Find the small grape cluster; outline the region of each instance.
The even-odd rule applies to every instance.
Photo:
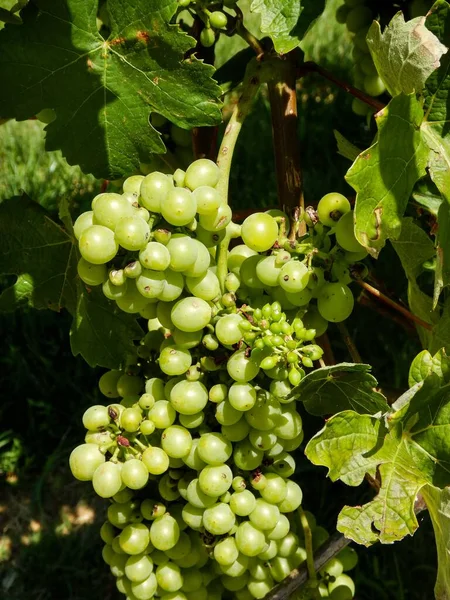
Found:
[[[374,3],[369,0],[344,0],[344,4],[338,7],[336,14],[336,19],[340,24],[345,24],[349,32],[351,33],[354,46],[353,51],[353,57],[355,61],[354,80],[355,86],[363,90],[368,94],[374,97],[380,96],[386,89],[382,80],[379,76],[377,70],[370,53],[366,40],[366,36],[369,28],[373,20],[377,13]],[[354,98],[352,108],[355,113],[361,116],[365,116],[373,112],[372,108],[357,98]]]
[[[109,499],[108,522],[102,529],[105,559],[117,579],[117,588],[131,600],[148,600],[155,596],[173,600],[194,597],[261,598],[306,558],[295,513],[303,501],[301,487],[291,479],[297,467],[293,453],[303,442],[302,420],[296,405],[295,387],[323,354],[315,339],[325,331],[329,321],[338,322],[348,318],[354,306],[353,294],[348,286],[356,272],[360,277],[365,267],[359,261],[367,255],[353,233],[353,210],[342,194],[329,193],[304,215],[309,230],[304,236],[286,235],[292,228],[287,215],[277,209],[248,216],[240,227],[232,222],[232,213],[218,189],[220,170],[214,162],[202,158],[171,175],[159,172],[131,176],[123,182],[123,193],[102,193],[92,200],[92,210],[79,216],[73,227],[81,252],[77,273],[88,286],[102,285],[103,293],[122,310],[146,319],[147,332],[123,371],[109,371],[100,378],[99,388],[114,403],[92,406],[84,413],[85,443],[73,450],[69,463],[75,478],[91,482],[98,496]],[[323,573],[322,595],[336,598],[353,598],[353,591],[343,583],[344,593],[331,588],[342,574]],[[238,237],[244,242],[228,250],[229,240]]]
[[[194,0],[178,0],[178,4],[181,9],[189,9],[195,13],[203,23],[203,27],[200,33],[199,40],[200,44],[206,48],[211,47],[215,43],[217,34],[224,30],[228,24],[230,15],[216,6],[222,4],[223,7],[234,8],[236,4],[237,0],[222,0],[220,3],[215,0],[210,1]]]

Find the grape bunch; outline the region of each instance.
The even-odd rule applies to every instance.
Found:
[[[200,44],[206,48],[213,46],[216,40],[218,34],[226,29],[231,15],[223,10],[223,7],[234,8],[237,0],[222,0],[222,3],[215,0],[210,1],[194,0],[178,0],[178,6],[182,9],[189,9],[189,11],[197,16],[202,24],[202,28],[200,33],[199,40]]]
[[[340,5],[336,12],[336,20],[340,23],[345,25],[352,36],[352,40],[354,45],[353,52],[353,57],[355,62],[354,77],[354,82],[355,86],[374,97],[380,96],[386,89],[382,80],[379,76],[368,47],[366,40],[366,36],[373,19],[377,17],[377,9],[375,4],[370,0],[344,0],[344,4]],[[365,116],[372,112],[372,108],[357,98],[354,98],[352,106],[353,111],[358,115]]]
[[[74,226],[81,256],[77,271],[87,286],[102,286],[103,293],[122,310],[142,317],[148,330],[121,371],[108,371],[99,379],[100,390],[112,403],[92,406],[84,413],[85,441],[70,454],[71,473],[81,481],[91,481],[96,494],[109,500],[108,520],[102,528],[103,556],[117,580],[117,588],[131,600],[208,598],[262,598],[306,558],[302,530],[295,515],[302,503],[302,489],[293,478],[296,467],[294,453],[303,442],[302,418],[297,409],[295,387],[324,354],[316,340],[331,323],[347,319],[355,302],[349,285],[355,277],[364,277],[366,252],[354,236],[352,206],[342,194],[329,193],[320,200],[316,210],[306,209],[307,234],[299,237],[286,214],[277,210],[249,215],[240,226],[232,222],[232,212],[219,191],[220,169],[210,160],[200,159],[172,175],[159,172],[131,176],[123,182],[123,193],[103,193],[94,198],[91,210],[79,216]],[[343,573],[345,565],[322,573],[321,596],[338,599],[353,598],[354,590]],[[317,545],[324,541],[322,528],[316,528]],[[239,238],[243,241],[228,250],[229,241]]]

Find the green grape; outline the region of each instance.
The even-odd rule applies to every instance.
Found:
[[[375,74],[368,74],[364,79],[364,88],[367,93],[372,96],[376,97],[380,95],[386,91],[386,88],[382,79],[381,79],[376,72]]]
[[[206,186],[215,187],[219,181],[220,171],[217,165],[212,161],[208,159],[199,159],[191,163],[186,171],[186,179],[185,183],[187,188],[194,190],[201,186]]]
[[[82,233],[93,225],[93,211],[87,211],[79,215],[74,224],[74,234],[77,240],[81,239],[80,238]]]
[[[224,228],[219,231],[208,231],[204,229],[201,225],[197,225],[197,227],[195,230],[195,234],[197,241],[203,244],[207,248],[216,248],[224,238],[226,232]]]
[[[339,576],[343,573],[343,566],[341,562],[338,557],[333,557],[319,570],[320,574],[325,577],[327,575],[335,578]]]
[[[44,109],[43,109],[36,114],[36,118],[41,122],[45,124],[48,124],[52,122],[56,119],[56,114],[54,110],[55,109],[48,108]]]
[[[176,328],[172,328],[172,336],[176,345],[182,348],[186,349],[190,349],[196,347],[201,343],[203,335],[203,331],[201,330],[193,332],[185,332],[180,330]]]
[[[230,314],[220,317],[215,326],[215,333],[220,343],[226,346],[230,346],[236,344],[242,339],[243,333],[240,327],[244,320],[240,314]]]
[[[183,506],[182,512],[182,516],[184,521],[191,529],[196,530],[200,530],[202,527],[202,521],[204,509],[196,507],[188,503]]]
[[[296,466],[294,458],[290,454],[283,451],[276,455],[272,464],[270,468],[277,473],[282,476],[287,478],[294,474]],[[266,453],[268,456],[273,449],[273,448]]]
[[[115,238],[117,243],[127,250],[134,251],[142,250],[146,246],[150,233],[149,225],[141,217],[135,216],[121,218],[115,229]]]
[[[127,396],[138,395],[140,394],[143,386],[143,380],[138,376],[134,375],[122,374],[117,383],[117,390],[119,395],[123,397]]]
[[[346,197],[339,193],[331,192],[322,197],[317,206],[317,212],[321,223],[329,227],[334,227],[342,216],[350,211],[351,207],[350,203]]]
[[[272,216],[266,213],[254,213],[246,218],[242,224],[241,235],[245,245],[257,252],[264,252],[270,249],[278,239],[278,224]]]
[[[328,321],[335,322],[340,322],[345,320],[351,315],[354,305],[354,299],[350,289],[346,285],[339,283],[328,283],[322,288],[321,293],[318,299],[318,310],[322,317]]]
[[[211,47],[215,42],[215,36],[214,31],[210,28],[203,28],[200,34],[200,42],[203,47]]]
[[[290,409],[290,407],[286,407],[286,409],[281,411],[281,417],[273,430],[277,437],[283,440],[292,440],[298,438],[302,433],[302,419],[299,413],[294,409]]]
[[[289,532],[283,539],[278,541],[277,544],[278,552],[278,556],[285,558],[287,558],[294,555],[297,550],[299,546],[299,539],[293,532]]]
[[[215,232],[223,230],[229,225],[232,219],[232,211],[229,205],[222,203],[214,213],[203,214],[199,216],[199,223],[202,228],[207,231],[211,232]]]
[[[235,516],[227,503],[218,503],[213,506],[205,509],[203,516],[203,525],[205,529],[214,535],[223,535],[229,532],[235,524]]]
[[[166,246],[160,243],[151,241],[139,252],[139,261],[145,268],[159,271],[163,271],[169,267],[170,263],[170,253]]]
[[[174,592],[178,590],[182,587],[183,583],[183,578],[179,566],[171,562],[169,562],[158,566],[156,572],[156,577],[159,587],[163,590],[167,592]]]
[[[236,492],[231,495],[230,502],[230,507],[234,514],[241,517],[247,516],[251,514],[254,509],[256,505],[256,499],[254,495],[251,491],[245,489],[242,491]]]
[[[160,448],[154,447],[150,447],[145,450],[142,455],[142,462],[147,468],[150,474],[155,475],[160,475],[164,473],[168,470],[169,466],[169,458],[167,454]]]
[[[208,303],[200,298],[192,297],[188,297],[177,302],[172,310],[171,315],[172,320],[175,326],[182,331],[193,332],[203,329],[211,320],[211,308]]]
[[[251,289],[264,289],[264,285],[259,279],[257,273],[257,267],[259,262],[264,259],[258,255],[254,255],[249,257],[243,261],[240,267],[240,278],[243,284],[247,287]],[[278,288],[273,288],[274,290]]]
[[[159,550],[164,551],[174,547],[178,541],[180,536],[180,530],[177,521],[170,515],[167,513],[153,521],[150,530],[150,540],[154,547]]]
[[[126,488],[124,488],[114,495],[113,500],[118,503],[122,504],[127,503],[133,499],[134,495],[134,494],[133,490]]]
[[[141,582],[136,582],[131,584],[131,594],[127,595],[127,599],[134,600],[152,600],[157,590],[158,584],[155,573],[151,573],[148,578]]]
[[[323,335],[327,329],[328,325],[328,320],[323,317],[320,313],[315,306],[310,306],[306,314],[304,315],[303,320],[304,326],[309,330],[315,330],[315,334],[317,337]]]
[[[170,346],[162,349],[159,359],[159,366],[164,373],[170,376],[174,376],[181,375],[188,370],[192,363],[192,358],[190,352],[186,349],[175,346]]]
[[[197,206],[197,211],[199,215],[207,215],[216,213],[221,203],[221,198],[219,193],[215,188],[210,186],[203,185],[196,188],[192,194]]]
[[[141,461],[137,459],[132,459],[126,462],[125,462],[122,468],[121,475],[123,483],[129,488],[135,490],[143,488],[147,483],[149,476],[149,472],[145,464]]]
[[[182,458],[189,454],[192,444],[192,437],[188,430],[183,427],[175,425],[173,425],[163,431],[161,438],[161,446],[168,456],[172,458]]]
[[[183,273],[186,277],[190,277],[195,278],[200,277],[206,274],[210,266],[211,260],[211,256],[208,250],[204,244],[195,239],[190,240],[195,246],[197,250],[197,257],[194,264],[190,267],[183,271]]]
[[[139,430],[139,426],[142,419],[142,411],[137,407],[132,407],[130,408],[126,408],[122,413],[120,417],[120,424],[123,429],[128,432],[135,432]]]
[[[192,547],[192,543],[187,533],[181,531],[179,540],[174,547],[166,551],[166,553],[170,559],[175,560],[179,560],[183,558],[189,554]],[[183,525],[186,526],[186,525],[183,520]],[[184,571],[183,574],[184,577]]]
[[[197,210],[195,199],[190,191],[185,188],[174,188],[170,190],[161,203],[161,214],[167,222],[175,226],[180,226],[187,225],[195,217]]]
[[[116,254],[118,250],[118,244],[114,237],[114,232],[104,226],[98,225],[93,225],[82,231],[79,241],[79,246],[80,252],[83,258],[90,263],[97,265],[106,263],[112,259]]]
[[[227,264],[229,271],[233,272],[234,274],[239,275],[241,266],[244,261],[248,258],[252,256],[257,256],[257,253],[244,244],[240,244],[231,249],[228,254]],[[260,258],[258,255],[258,259]]]
[[[328,589],[330,593],[329,599],[333,600],[350,600],[354,597],[355,591],[355,586],[353,581],[348,575],[342,574],[333,581],[329,582]]]
[[[246,357],[245,351],[238,350],[228,359],[227,366],[227,370],[230,377],[239,383],[246,383],[252,380],[256,377],[260,370],[257,364],[253,361],[251,357]]]
[[[165,278],[165,272],[157,271],[153,271],[148,269],[144,269],[136,281],[136,288],[143,297],[148,299],[157,298],[162,293],[165,286],[166,279]]]
[[[370,111],[371,110],[369,106],[364,102],[358,98],[354,98],[352,102],[352,110],[356,115],[365,117]]]
[[[105,544],[111,545],[114,538],[116,534],[116,531],[113,525],[108,521],[107,521],[105,522],[104,522],[100,529],[100,535],[101,539],[105,542]]]
[[[77,271],[80,278],[83,282],[90,286],[96,286],[102,284],[107,278],[107,270],[104,264],[94,264],[90,263],[81,257],[77,265]]]
[[[245,521],[238,526],[235,536],[236,545],[239,551],[246,556],[251,557],[257,556],[261,552],[262,552],[266,545],[266,540],[263,532],[248,521]]]
[[[227,16],[224,12],[216,10],[212,12],[209,16],[210,23],[211,27],[213,27],[217,29],[221,29],[226,27],[227,25]]]
[[[277,440],[277,436],[273,433],[260,431],[252,429],[249,434],[249,440],[252,445],[255,449],[265,451],[270,449],[276,444]]]
[[[164,381],[159,378],[154,377],[147,380],[145,384],[145,392],[152,395],[156,401],[161,400],[165,400],[164,389]]]
[[[108,408],[102,405],[95,405],[90,407],[85,411],[83,415],[82,420],[84,427],[88,430],[100,430],[109,425],[111,421],[108,412]]]
[[[128,217],[133,214],[133,209],[129,202],[121,195],[114,193],[105,193],[98,196],[93,206],[93,224],[104,226],[114,231],[122,218]]]
[[[149,577],[153,570],[153,562],[151,558],[146,554],[137,554],[139,555],[130,556],[127,560],[125,566],[125,574],[128,579],[132,582],[141,582],[145,580]]]
[[[267,394],[258,395],[257,401],[252,408],[245,412],[244,417],[252,428],[262,431],[272,431],[276,425],[280,420],[281,413],[280,404],[275,398],[271,397]]]
[[[189,381],[183,379],[174,385],[170,393],[170,402],[172,406],[178,413],[186,415],[193,415],[203,410],[208,402],[208,393],[206,388],[200,381]]]
[[[123,577],[125,573],[125,566],[127,558],[125,554],[120,555],[116,553],[112,558],[110,562],[110,570],[114,577]]]
[[[371,23],[372,19],[372,12],[369,7],[363,6],[357,6],[351,9],[347,16],[346,23],[347,28],[351,33],[356,33]]]
[[[257,397],[256,391],[252,385],[248,383],[235,383],[230,386],[228,396],[229,402],[232,407],[238,411],[246,411],[251,409],[255,405]],[[222,423],[228,425],[232,423]]]
[[[123,184],[123,193],[133,195],[136,199],[140,194],[140,189],[142,182],[144,179],[144,175],[133,175],[127,178],[126,178]]]
[[[296,293],[302,291],[308,284],[310,273],[307,267],[304,263],[295,260],[291,260],[283,265],[280,270],[278,280],[279,285],[287,292],[292,293]]]
[[[237,443],[234,448],[233,459],[236,466],[240,469],[248,471],[254,470],[260,466],[264,457],[264,453],[254,448],[251,444],[249,440],[245,439]]]
[[[214,432],[201,435],[198,447],[198,453],[201,459],[208,465],[220,465],[226,462],[231,457],[232,451],[232,443],[219,433]]]
[[[117,503],[110,504],[107,510],[107,517],[109,522],[115,527],[122,529],[129,524],[132,518],[135,511],[135,507],[132,502],[128,502],[123,504]],[[115,550],[118,551],[123,552],[122,548],[115,549],[116,544],[113,540],[112,544]]]
[[[185,415],[179,414],[179,421],[182,426],[191,429],[195,429],[201,426],[204,421],[205,417],[204,413],[201,411],[192,415]]]
[[[151,298],[147,298],[141,294],[134,280],[129,280],[124,293],[115,299],[118,307],[123,311],[127,313],[134,314],[139,313],[147,307],[149,301],[154,300]]]
[[[117,300],[124,297],[128,289],[128,283],[125,279],[124,285],[115,285],[111,283],[110,279],[106,279],[102,286],[102,291],[105,296],[110,300]]]
[[[249,435],[250,427],[246,420],[241,418],[238,422],[232,425],[222,425],[221,430],[222,435],[232,442],[238,442],[243,440]]]
[[[69,465],[72,473],[75,478],[81,481],[91,481],[97,468],[105,462],[105,456],[100,451],[98,445],[90,443],[86,443],[78,446],[71,452],[69,460]]]
[[[211,497],[217,498],[226,492],[230,488],[233,478],[232,472],[228,465],[212,466],[208,465],[201,470],[199,474],[199,485],[202,492]]]
[[[237,423],[242,417],[242,411],[238,410],[232,406],[228,400],[226,400],[219,403],[216,408],[215,415],[216,420],[222,425],[227,426],[231,426]]]
[[[167,248],[169,251],[171,259],[170,264],[170,268],[174,271],[181,272],[193,267],[197,259],[198,253],[198,248],[194,241],[186,235],[182,234],[173,234],[167,244]]]
[[[336,21],[340,24],[345,24],[350,8],[344,4],[344,5],[339,6],[336,11],[335,14]]]
[[[267,537],[269,540],[276,541],[280,540],[286,537],[290,530],[290,523],[288,519],[284,514],[280,514],[279,520],[278,521],[274,528],[266,532]]]
[[[184,285],[184,279],[182,274],[169,269],[164,272],[165,282],[162,291],[158,295],[158,299],[162,301],[167,303],[172,302],[177,299],[182,293]]]
[[[268,286],[274,286],[278,285],[278,280],[280,273],[281,268],[276,263],[276,256],[272,255],[261,259],[256,265],[256,272],[257,276],[261,283]]]
[[[186,286],[190,293],[196,297],[206,301],[211,301],[218,297],[221,293],[219,280],[215,274],[210,270],[208,270],[205,275],[198,277],[186,277]]]
[[[265,475],[266,479],[266,484],[264,488],[260,492],[262,498],[268,502],[273,504],[277,504],[281,502],[286,498],[287,494],[287,484],[285,479],[274,473],[268,473]]]
[[[146,176],[141,183],[139,203],[150,211],[158,213],[161,211],[161,203],[169,192],[173,187],[173,183],[167,175],[156,171]]]
[[[99,465],[95,471],[92,478],[93,488],[98,495],[103,498],[109,498],[115,495],[122,487],[121,470],[120,466],[112,462],[106,462]]]
[[[251,576],[254,580],[263,581],[267,578],[270,573],[268,565],[263,563],[260,554],[258,557],[254,559],[250,565],[249,572]]]
[[[285,498],[278,506],[279,510],[283,513],[287,513],[295,511],[301,504],[303,498],[303,494],[301,489],[299,485],[293,481],[289,480],[286,482],[287,488],[287,493]]]
[[[204,509],[213,506],[217,501],[216,497],[209,496],[203,492],[200,486],[198,478],[194,478],[189,484],[187,488],[186,495],[186,500],[192,505],[198,508]]]

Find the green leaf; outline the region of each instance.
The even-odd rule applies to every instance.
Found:
[[[433,370],[433,358],[431,354],[428,350],[422,350],[413,360],[410,367],[408,379],[408,384],[411,388],[417,383],[421,382],[427,378],[431,374]]]
[[[72,237],[62,226],[52,221],[46,210],[25,195],[21,198],[12,198],[0,204],[0,273],[18,275],[15,285],[5,291],[0,298],[0,310],[5,311],[15,310],[16,306],[27,302],[36,309],[48,308],[58,311],[65,306],[73,315],[77,305],[75,280],[77,261],[76,250]]]
[[[284,54],[296,48],[302,40],[305,34],[314,21],[323,11],[325,7],[325,0],[253,0],[250,10],[261,14],[261,29],[262,33],[269,35],[274,43],[275,49],[279,54]]]
[[[427,485],[422,490],[422,494],[427,506],[434,529],[438,559],[438,570],[436,583],[434,591],[436,600],[450,600],[450,488],[448,487],[443,490]]]
[[[37,0],[22,11],[23,26],[18,27],[8,26],[0,32],[0,78],[8,83],[8,93],[0,97],[0,113],[2,117],[29,118],[45,108],[53,108],[58,118],[46,127],[46,146],[48,150],[61,149],[70,164],[79,164],[84,171],[93,173],[100,178],[114,179],[137,171],[141,162],[148,162],[151,153],[163,153],[165,149],[159,133],[148,124],[149,112],[156,111],[183,128],[216,124],[221,120],[217,98],[221,90],[212,79],[213,68],[192,57],[183,59],[195,41],[169,22],[178,6],[175,0],[107,0],[113,32],[106,41],[97,31],[96,20],[98,0]]]
[[[418,182],[413,190],[412,197],[415,201],[431,213],[437,217],[440,206],[442,202],[442,197],[432,180],[428,176]]]
[[[435,275],[435,281],[433,299],[433,307],[436,307],[442,290],[450,284],[450,204],[447,202],[442,202],[438,214],[438,223],[436,241],[437,245],[436,250],[436,258],[437,256]]]
[[[443,383],[450,383],[450,358],[447,354],[445,348],[441,348],[432,358],[433,364],[432,368],[433,372],[437,374]]]
[[[404,14],[400,11],[395,15],[382,34],[380,24],[375,20],[368,32],[366,39],[377,70],[391,96],[422,91],[428,77],[439,65],[441,56],[448,50],[439,40],[425,25],[425,17],[418,17],[405,23]]]
[[[297,400],[303,402],[306,410],[311,414],[319,416],[336,413],[350,408],[359,413],[367,413],[374,414],[380,411],[384,412],[389,408],[384,396],[376,390],[377,380],[369,373],[371,366],[363,364],[343,363],[329,367],[319,368],[306,375],[297,387],[292,391]]]
[[[450,297],[445,302],[439,320],[434,325],[432,330],[428,348],[432,354],[443,348],[445,348],[447,352],[450,352]]]
[[[353,163],[361,152],[361,150],[344,137],[339,131],[335,130],[333,132],[337,143],[338,149],[338,153],[345,158],[349,159]]]
[[[79,296],[76,315],[73,321],[70,334],[71,348],[74,355],[81,354],[88,364],[93,367],[97,365],[111,369],[115,369],[122,365],[124,357],[135,352],[133,341],[141,338],[143,333],[134,316],[123,312],[106,299],[101,290],[97,288],[89,291],[80,283],[79,288]]]
[[[412,191],[417,180],[425,175],[428,153],[428,149],[422,138],[419,128],[423,118],[423,111],[420,103],[413,94],[398,96],[392,99],[388,106],[375,115],[378,128],[378,135],[373,145],[367,150],[360,154],[348,172],[346,178],[348,182],[357,192],[355,211],[356,219],[355,232],[358,240],[376,257],[388,238],[397,239],[401,231],[401,220]]]
[[[366,474],[379,481],[380,489],[374,499],[362,506],[344,507],[338,518],[338,531],[360,544],[369,545],[377,541],[391,543],[413,533],[418,526],[414,510],[414,504],[418,493],[427,484],[443,487],[450,483],[450,385],[439,389],[439,377],[432,375],[425,380],[417,384],[397,402],[393,411],[386,420],[346,410],[330,418],[323,429],[311,439],[304,452],[314,464],[328,467],[330,478],[334,481],[340,479],[348,485],[355,486],[361,484]]]

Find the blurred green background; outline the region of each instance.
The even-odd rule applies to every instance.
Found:
[[[68,454],[82,439],[81,415],[90,404],[102,402],[96,384],[101,371],[89,368],[82,360],[71,355],[68,336],[70,321],[68,314],[25,310],[1,316],[0,359],[2,400],[0,410],[0,596],[13,600],[112,600],[120,597],[101,557],[101,542],[97,533],[105,512],[105,503],[96,501],[89,485],[73,481],[68,468]],[[364,120],[351,114],[351,97],[317,76],[309,76],[299,84],[299,131],[307,203],[312,203],[331,190],[352,194],[343,177],[350,163],[338,154],[332,130],[336,129],[361,148],[367,147],[375,131]],[[37,121],[7,122],[0,127],[0,200],[25,192],[54,213],[61,198],[68,198],[75,215],[90,202],[102,184],[68,165],[58,152],[45,153],[43,126]],[[420,514],[421,527],[415,536],[395,545],[361,550],[359,565],[353,575],[357,583],[357,600],[432,600],[436,565],[433,535],[427,513]],[[373,365],[375,375],[388,395],[405,388],[409,363],[420,348],[414,330],[380,314],[375,306],[362,296],[348,327],[364,361]],[[232,203],[239,208],[276,205],[276,186],[273,168],[270,114],[265,95],[261,95],[242,132],[234,160],[231,187]],[[332,530],[342,504],[367,502],[372,492],[364,486],[355,490],[325,480],[325,471],[314,468],[299,456],[297,478],[305,493],[304,507],[315,512],[318,522]],[[304,44],[305,54],[344,79],[351,79],[351,44],[344,27],[336,24],[332,15],[338,2],[331,0],[326,13],[311,30]],[[405,298],[405,285],[395,253],[389,246],[370,267],[393,297]],[[349,359],[337,330],[330,328],[330,336],[337,361]],[[306,439],[321,426],[317,419],[305,418]],[[3,277],[2,287],[9,285],[14,278]]]

